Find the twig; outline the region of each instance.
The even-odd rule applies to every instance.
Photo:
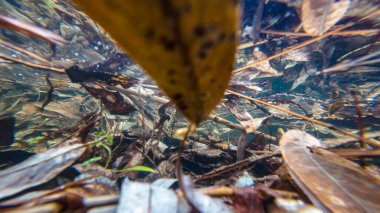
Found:
[[[314,123],[328,128],[340,133],[353,137],[360,140],[362,138],[361,137],[348,131],[338,128],[330,124],[319,121],[305,116],[291,111],[268,103],[264,101],[241,94],[234,91],[230,90],[227,89],[227,93],[228,92],[242,98],[244,98],[248,100],[254,101],[261,104],[265,105],[265,106],[274,108],[281,111],[285,112],[296,117],[298,117],[303,119]],[[374,139],[368,138],[364,138],[363,141],[371,145],[378,147],[380,146],[380,142]]]
[[[263,44],[267,42],[268,42],[268,40],[264,40],[256,43],[249,42],[238,45],[238,50],[246,49],[247,48],[252,47]],[[276,41],[281,39],[273,39],[273,41]]]
[[[42,61],[46,63],[51,63],[51,62],[44,58],[32,52],[26,50],[22,48],[11,43],[5,41],[1,39],[0,40],[0,44],[5,46],[9,48],[17,51],[23,54],[24,54],[29,57],[32,58]]]
[[[151,100],[156,102],[158,103],[165,104],[170,101],[167,100],[167,99],[151,95],[146,93],[140,92],[140,94],[137,90],[130,88],[126,89],[119,87],[108,87],[109,89],[114,90],[115,90],[124,94],[131,94],[137,96],[141,95],[142,96],[146,98],[150,98]],[[226,126],[233,129],[240,130],[244,130],[244,128],[242,125],[235,123],[229,121],[220,117],[213,115],[209,115],[208,119]],[[274,137],[256,130],[256,131],[251,132],[258,137],[262,137],[268,140],[275,141],[278,139]]]
[[[256,61],[247,65],[237,69],[232,72],[237,73],[238,73],[248,68],[254,67],[256,65],[265,61],[268,61],[279,57],[297,49],[299,49],[308,45],[316,42],[327,37],[332,35],[332,34],[340,31],[349,27],[353,25],[353,24],[350,23],[346,24],[346,25],[338,27],[335,29],[322,35],[311,39],[304,42],[300,44],[298,44],[286,49],[283,51],[279,53],[264,59]]]
[[[338,36],[347,36],[360,35],[364,35],[371,36],[380,32],[380,29],[369,29],[367,30],[350,30],[332,33],[331,35]],[[271,34],[276,35],[290,36],[299,37],[312,37],[312,36],[306,33],[285,32],[268,30],[262,30],[261,33]]]
[[[372,53],[356,59],[351,61],[347,62],[340,63],[332,67],[325,69],[324,69],[322,73],[328,73],[342,71],[348,70],[350,68],[357,66],[372,64],[379,63],[380,61],[379,57],[371,60],[367,60],[373,58],[380,55],[380,51],[377,51]]]
[[[22,64],[29,67],[46,71],[52,72],[58,74],[66,74],[66,73],[65,69],[61,68],[59,68],[48,66],[37,64],[32,63],[30,62],[24,61],[20,59],[13,58],[6,55],[4,55],[0,53],[0,58],[10,61],[14,62],[15,63]]]
[[[256,9],[255,14],[253,19],[251,36],[252,40],[252,43],[256,43],[260,40],[261,22],[263,13],[264,5],[264,0],[258,0],[258,5]]]
[[[255,163],[262,160],[276,156],[278,156],[282,153],[279,151],[275,151],[275,152],[268,154],[262,155],[255,157],[250,157],[232,164],[220,167],[208,173],[196,177],[195,182],[212,178],[220,175],[235,169],[243,167],[253,163]]]

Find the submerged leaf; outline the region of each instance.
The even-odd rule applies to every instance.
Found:
[[[255,118],[247,121],[239,121],[243,126],[246,132],[248,133],[253,132],[260,127],[262,123],[268,119],[270,117],[263,117],[259,118]]]
[[[149,167],[145,166],[133,166],[129,168],[128,167],[128,171],[135,171],[146,172],[157,173],[157,171]]]
[[[75,0],[86,12],[103,26],[111,35],[153,78],[189,120],[197,124],[209,114],[219,102],[230,78],[232,70],[236,43],[237,19],[237,1],[225,0],[212,0],[206,1],[200,0],[184,1],[164,0],[160,1],[154,0],[137,1],[133,0],[116,1],[112,0],[99,0],[90,2],[86,0]]]
[[[378,201],[380,194],[380,180],[354,163],[328,151],[320,150],[318,154],[312,153],[308,147],[317,146],[321,145],[317,139],[303,131],[296,130],[292,130],[285,133],[280,141],[281,152],[284,159],[289,168],[289,172],[296,183],[315,205],[320,208],[334,212],[376,212],[380,211],[380,205]]]
[[[20,163],[4,170],[0,171],[0,199],[8,197],[31,187],[39,185],[50,180],[73,163],[84,153],[85,149],[81,143],[49,149],[48,151],[35,155]]]
[[[309,75],[306,73],[304,73],[304,74],[300,76],[294,81],[292,86],[290,90],[291,90],[291,91],[296,89],[299,86],[304,83],[306,83],[304,82],[308,79]]]
[[[335,2],[334,0],[317,0],[319,1],[311,0],[304,0],[302,7],[302,23],[304,31],[307,33],[314,36],[321,35],[326,32],[338,22],[344,15],[348,9],[350,5],[350,0],[343,0]]]
[[[333,115],[333,114],[344,107],[344,103],[342,102],[337,102],[339,103],[335,103],[329,106],[328,111],[329,116]]]

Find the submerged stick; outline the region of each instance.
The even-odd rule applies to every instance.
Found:
[[[330,124],[319,121],[305,116],[291,111],[266,102],[258,99],[247,96],[231,90],[227,89],[227,93],[228,92],[239,97],[259,103],[264,105],[287,113],[294,116],[314,123],[328,128],[340,133],[350,136],[359,140],[361,141],[362,137],[360,136],[345,130],[341,129]],[[363,139],[364,142],[374,146],[378,147],[380,146],[380,142],[374,139],[370,138],[363,138]]]
[[[286,49],[283,51],[279,53],[264,59],[260,60],[258,60],[245,66],[244,66],[233,71],[233,73],[238,73],[248,68],[254,67],[256,65],[265,61],[268,61],[279,57],[297,49],[299,49],[308,45],[316,42],[344,29],[353,25],[353,24],[350,24],[350,23],[343,26],[337,28],[320,36],[310,39],[302,43],[298,44]]]
[[[107,87],[107,88],[118,91],[119,92],[125,94],[129,94],[137,96],[141,95],[142,96],[146,98],[149,98],[154,101],[161,104],[165,104],[170,101],[167,100],[167,99],[156,96],[151,95],[143,92],[138,92],[137,90],[130,88],[126,89],[118,87]],[[209,115],[208,119],[226,126],[232,129],[240,130],[244,130],[245,129],[242,125],[235,123],[214,115]],[[265,138],[265,139],[270,141],[277,142],[278,141],[276,137],[271,136],[265,133],[256,130],[252,132],[255,136]]]
[[[5,60],[20,64],[24,65],[28,67],[29,67],[46,71],[55,73],[56,74],[66,74],[66,73],[65,69],[61,68],[54,67],[37,64],[29,62],[23,60],[10,57],[6,55],[0,54],[0,58],[5,59]]]
[[[255,157],[250,157],[232,164],[224,166],[222,166],[214,170],[203,175],[200,175],[196,177],[195,182],[208,179],[219,176],[232,170],[243,167],[256,162],[273,157],[281,155],[281,153],[280,151],[276,151],[269,154],[265,154]]]
[[[277,58],[297,49],[299,49],[308,45],[319,41],[329,36],[335,35],[343,30],[360,23],[361,22],[367,19],[378,16],[380,13],[380,9],[375,10],[377,11],[372,12],[369,14],[360,19],[356,22],[351,22],[336,28],[320,36],[315,37],[308,40],[304,42],[290,47],[279,53],[264,59],[256,61],[233,71],[233,73],[238,73],[248,68],[254,67],[256,65],[262,62],[271,60]]]
[[[367,36],[371,36],[377,33],[379,33],[380,29],[369,29],[365,30],[350,30],[333,33],[332,35],[337,36],[351,36],[360,35]],[[303,37],[312,37],[312,35],[305,33],[286,32],[280,31],[266,30],[262,30],[261,33],[269,34],[286,36]]]

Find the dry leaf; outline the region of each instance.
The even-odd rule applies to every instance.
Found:
[[[256,118],[246,121],[239,121],[243,126],[246,132],[248,133],[253,132],[260,127],[263,122],[269,118],[270,117],[264,117],[260,118]]]
[[[283,119],[287,119],[289,117],[288,113],[273,108],[269,108],[268,110],[273,116]],[[281,108],[289,110],[290,109],[289,104],[277,104],[277,106],[281,107]]]
[[[248,72],[259,72],[256,77],[256,78],[271,77],[275,76],[279,76],[281,73],[275,69],[271,66],[268,60],[265,60],[264,59],[268,57],[262,52],[260,51],[254,51],[253,54],[253,59],[247,62],[247,64],[250,64],[255,62],[256,61],[263,60],[265,61],[260,62],[258,63],[253,67],[255,68],[248,68]]]
[[[337,103],[331,104],[328,109],[328,113],[330,117],[332,115],[339,110],[344,107],[344,103],[343,102],[339,102]]]
[[[219,102],[226,88],[231,75],[236,47],[238,8],[237,1],[225,0],[215,0],[205,1],[201,0],[181,1],[167,0],[163,1],[151,0],[144,1],[128,0],[121,1],[111,0],[102,0],[92,1],[90,5],[88,0],[75,0],[80,6],[92,17],[102,25],[110,34],[152,77],[163,90],[190,121],[197,124],[203,119],[207,117]]]
[[[326,32],[332,27],[344,16],[350,5],[350,0],[343,0],[335,2],[334,0],[304,0],[302,7],[302,23],[304,31],[309,34],[315,36],[321,35]]]
[[[242,121],[247,121],[253,119],[253,118],[249,112],[245,109],[239,112],[237,105],[237,104],[231,101],[227,101],[223,103],[223,106],[227,108],[236,118],[237,120]]]
[[[37,154],[18,164],[1,171],[0,172],[0,199],[8,197],[31,187],[39,185],[50,180],[73,163],[84,153],[85,149],[82,144],[73,144],[75,145],[64,146],[50,149],[43,153]]]
[[[302,84],[305,83],[305,82],[308,78],[310,76],[306,73],[304,73],[304,74],[298,77],[294,82],[290,90],[291,91],[295,89]]]
[[[321,146],[320,141],[307,133],[299,130],[290,130],[283,135],[280,141],[281,152],[284,159],[289,168],[289,172],[296,183],[316,206],[326,211],[339,212],[380,212],[380,206],[378,199],[380,196],[380,180],[376,177],[364,170],[359,166],[352,162],[335,154],[321,149],[320,154],[311,153],[308,147]]]

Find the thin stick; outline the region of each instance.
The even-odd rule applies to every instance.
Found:
[[[32,52],[26,50],[22,48],[11,43],[5,41],[1,39],[0,40],[0,44],[6,46],[6,47],[17,51],[30,57],[44,62],[52,64],[51,63],[51,62],[44,58]]]
[[[264,40],[256,43],[249,42],[241,44],[238,46],[238,50],[247,49],[245,48],[253,47],[258,45],[263,44],[267,42],[268,42],[268,40]],[[276,41],[281,39],[275,39],[272,41]]]
[[[29,62],[14,58],[10,57],[6,55],[0,54],[0,58],[17,63],[22,64],[29,67],[46,71],[52,72],[58,74],[66,74],[66,73],[65,69],[61,68],[52,67],[36,64]]]
[[[361,137],[348,131],[338,128],[330,124],[319,121],[305,116],[277,106],[268,103],[255,98],[250,97],[231,90],[227,89],[227,93],[228,92],[239,97],[259,103],[264,105],[287,113],[292,115],[314,123],[328,128],[340,133],[353,137],[360,140],[362,139]],[[374,146],[379,147],[380,146],[380,142],[374,139],[368,138],[363,138],[364,142]]]
[[[130,88],[126,89],[119,87],[114,87],[108,86],[109,89],[118,91],[124,94],[130,94],[136,96],[140,95],[146,98],[150,98],[151,100],[156,102],[158,103],[165,104],[170,101],[167,100],[167,99],[141,92],[140,94],[137,90]],[[235,123],[214,115],[209,115],[208,119],[226,126],[232,129],[240,130],[244,130],[244,128],[242,125]],[[274,137],[256,130],[252,132],[256,136],[265,138],[266,140],[273,141],[277,141],[277,138]]]
[[[338,27],[335,29],[320,36],[313,38],[302,43],[297,45],[291,46],[293,47],[288,48],[283,51],[279,53],[264,59],[256,61],[247,65],[237,69],[232,72],[234,73],[238,73],[248,68],[254,67],[256,65],[262,62],[271,60],[279,57],[297,49],[304,47],[310,44],[314,43],[331,35],[334,33],[338,32],[353,25],[354,24],[349,23],[348,24]]]
[[[379,61],[379,59],[377,58],[370,60],[369,59],[376,57],[380,55],[380,51],[377,51],[372,53],[356,59],[348,62],[343,62],[333,66],[333,67],[328,68],[323,70],[323,73],[335,72],[339,71],[343,71],[355,66],[378,63]]]
[[[343,36],[362,35],[366,35],[371,36],[378,33],[380,30],[380,29],[370,29],[366,30],[350,30],[339,32],[337,32],[330,35],[339,36]],[[262,30],[261,33],[271,34],[276,35],[290,36],[299,37],[312,37],[312,36],[306,33],[285,32],[268,30],[267,30]]]
[[[250,157],[232,164],[220,167],[214,170],[203,175],[197,176],[195,180],[195,182],[197,182],[201,180],[204,180],[219,176],[225,173],[235,169],[240,168],[259,161],[262,160],[267,159],[272,157],[281,155],[281,152],[279,151],[275,151],[275,152],[268,154],[261,155],[256,157]]]

